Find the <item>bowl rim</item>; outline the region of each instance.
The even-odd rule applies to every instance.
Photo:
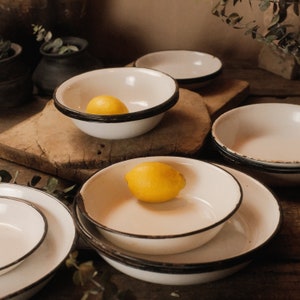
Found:
[[[270,188],[256,179],[245,173],[224,165],[219,165],[220,167],[224,167],[228,170],[232,170],[253,183],[261,188],[266,190],[274,198],[274,203],[277,207],[279,215],[279,218],[276,226],[265,241],[244,253],[230,257],[207,262],[183,263],[161,262],[146,258],[137,257],[132,253],[122,249],[111,242],[107,242],[103,237],[104,242],[99,241],[80,223],[76,201],[74,202],[72,207],[74,214],[75,223],[80,233],[80,236],[90,245],[98,251],[98,253],[118,262],[134,268],[162,273],[179,274],[189,274],[209,272],[226,269],[237,265],[250,262],[254,258],[270,243],[280,230],[283,221],[282,208],[279,200]]]
[[[254,157],[248,156],[239,152],[233,150],[227,146],[221,141],[219,137],[215,132],[217,127],[223,118],[237,111],[241,111],[253,108],[262,107],[262,106],[267,107],[273,106],[284,107],[299,107],[295,104],[285,103],[256,103],[234,108],[224,113],[217,117],[213,123],[210,135],[213,142],[218,151],[224,156],[234,162],[249,166],[253,168],[260,169],[266,171],[280,173],[300,173],[300,161],[277,161],[271,161],[260,159]]]
[[[84,216],[86,218],[92,223],[98,227],[108,232],[124,236],[133,238],[146,239],[158,239],[158,240],[179,238],[189,236],[195,235],[212,229],[217,227],[225,222],[232,217],[242,204],[243,195],[243,191],[241,185],[237,179],[228,171],[221,167],[215,164],[202,160],[198,160],[190,158],[185,157],[167,156],[150,156],[145,159],[153,159],[158,160],[163,157],[167,158],[171,158],[175,160],[181,160],[196,161],[210,166],[230,176],[238,189],[239,193],[239,196],[232,210],[225,215],[219,220],[216,221],[212,224],[199,229],[194,230],[181,233],[163,235],[155,234],[157,235],[131,233],[129,232],[122,231],[108,227],[98,222],[91,217],[88,213],[85,208],[83,197],[81,192],[83,188],[88,181],[96,176],[103,171],[115,166],[125,164],[129,161],[143,158],[135,158],[124,161],[119,162],[109,166],[99,171],[94,174],[83,184],[81,188],[75,196],[74,201]]]
[[[106,68],[94,70],[82,73],[78,75],[72,77],[68,79],[61,84],[54,90],[53,95],[54,105],[60,112],[69,117],[75,119],[88,122],[118,123],[120,123],[139,120],[155,116],[159,114],[163,113],[172,107],[178,102],[179,98],[179,88],[178,84],[174,78],[169,75],[159,71],[146,68],[124,67],[113,67],[111,68]],[[110,72],[121,70],[134,70],[137,69],[140,71],[149,73],[154,74],[159,74],[170,79],[174,84],[174,90],[170,97],[163,102],[157,105],[146,109],[141,111],[129,112],[130,113],[111,115],[105,115],[91,114],[83,112],[70,108],[64,104],[58,99],[57,94],[60,89],[66,85],[72,80],[97,73],[109,71]]]
[[[222,156],[228,160],[237,164],[248,167],[252,169],[269,173],[286,174],[299,174],[300,172],[300,164],[299,166],[295,165],[289,165],[287,162],[286,165],[281,164],[275,165],[277,164],[271,164],[265,163],[262,161],[256,161],[253,159],[242,156],[239,155],[227,150],[227,148],[214,142],[217,149]]]
[[[35,244],[32,244],[29,251],[26,252],[22,255],[9,263],[5,264],[7,265],[0,266],[0,272],[4,272],[6,268],[7,269],[21,262],[29,256],[36,250],[38,249],[45,239],[46,236],[48,231],[48,222],[46,217],[44,213],[37,206],[32,203],[22,199],[8,196],[4,196],[0,195],[0,201],[3,200],[13,201],[26,206],[32,210],[40,216],[42,221],[43,227],[42,233]]]
[[[67,257],[69,252],[75,247],[78,236],[76,231],[75,222],[71,214],[70,208],[65,203],[44,190],[35,188],[31,186],[27,186],[14,183],[3,183],[0,183],[0,195],[4,197],[9,197],[26,201],[38,207],[45,215],[48,222],[48,231],[45,238],[45,242],[49,242],[50,248],[54,250],[55,255],[47,255],[49,248],[42,245],[32,255],[28,257],[29,263],[24,260],[25,268],[23,264],[20,270],[13,270],[2,276],[4,276],[0,282],[0,287],[9,279],[9,282],[14,281],[20,274],[25,275],[25,279],[18,282],[18,285],[10,286],[8,290],[4,292],[0,289],[0,299],[10,299],[33,293],[34,294],[42,288],[44,284],[48,282],[53,276]],[[68,240],[61,241],[61,235],[60,226],[69,231]],[[30,263],[37,259],[41,266],[37,268],[34,274],[30,271],[32,268]],[[48,263],[42,264],[44,259],[49,259]]]
[[[218,57],[208,53],[199,51],[191,50],[176,49],[174,50],[165,50],[153,52],[148,53],[138,58],[133,62],[133,66],[136,67],[144,67],[142,66],[138,66],[138,65],[143,59],[151,56],[168,54],[169,53],[174,54],[174,53],[178,54],[189,53],[197,55],[205,55],[211,58],[216,60],[219,64],[218,68],[202,76],[184,77],[177,77],[170,74],[169,75],[173,77],[179,84],[190,84],[208,81],[213,79],[220,75],[223,71],[223,66],[222,62]],[[159,70],[155,68],[151,68],[150,66],[146,68],[148,68],[155,70]]]

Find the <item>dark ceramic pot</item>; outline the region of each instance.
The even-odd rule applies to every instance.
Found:
[[[11,49],[12,55],[4,59],[0,59],[0,108],[3,109],[9,108],[16,107],[32,100],[32,89],[33,85],[32,83],[30,67],[26,65],[22,56],[22,48],[19,44],[11,43]]]
[[[41,46],[40,51],[42,57],[33,74],[33,81],[37,89],[39,95],[48,97],[52,97],[54,89],[64,81],[74,76],[84,72],[100,68],[102,67],[102,63],[87,52],[88,43],[85,39],[74,37],[64,37],[63,40],[64,44],[76,45],[79,49],[79,51],[60,55],[59,54],[47,53],[44,49],[46,43]]]

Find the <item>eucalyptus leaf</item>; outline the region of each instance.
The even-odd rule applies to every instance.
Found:
[[[92,261],[86,261],[88,262],[81,263],[78,267],[77,273],[79,273],[75,276],[75,280],[77,280],[77,285],[78,283],[78,279],[80,285],[84,285],[89,281],[94,278],[97,274],[97,272],[94,267]]]
[[[243,16],[237,12],[237,9],[243,0],[222,0],[224,1],[217,0],[213,6],[212,14],[217,17],[218,17],[225,23],[235,29],[244,29],[246,35],[251,35],[252,38],[259,42],[264,43],[280,52],[286,53],[293,56],[298,64],[300,60],[299,28],[288,23],[288,17],[294,15],[299,16],[300,12],[300,7],[299,9],[300,1],[298,0],[245,0],[243,1],[248,3],[250,9],[252,10],[255,4],[262,13],[268,10],[273,14],[269,25],[265,28],[257,24],[256,20],[249,21],[245,21]],[[229,12],[234,8],[235,12]],[[255,26],[248,25],[252,23]],[[288,11],[289,7],[293,8]]]
[[[45,42],[47,42],[51,40],[52,38],[52,33],[49,31],[45,34],[44,38]]]
[[[65,45],[62,38],[53,38],[53,35],[51,31],[47,31],[44,27],[40,25],[32,24],[33,32],[34,35],[36,35],[36,40],[42,42],[40,41],[44,41],[45,45],[43,46],[43,50],[46,52],[61,55],[68,53],[76,52],[80,50],[76,45]]]
[[[269,8],[271,4],[271,0],[261,0],[259,4],[259,6],[260,10],[264,12],[265,11]]]
[[[58,184],[58,179],[54,178],[55,177],[51,177],[49,178],[48,178],[46,187],[45,188],[48,193],[52,194],[56,191]]]
[[[278,23],[280,18],[279,14],[274,14],[271,21],[269,25],[269,27],[273,27],[272,26],[277,24]]]

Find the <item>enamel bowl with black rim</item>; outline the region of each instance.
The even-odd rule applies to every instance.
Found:
[[[201,52],[185,50],[167,50],[165,51],[160,51],[147,54],[137,59],[133,64],[137,67],[143,67],[157,70],[168,74],[178,81],[179,85],[186,88],[197,89],[209,83],[221,74],[222,70],[222,63],[220,59],[210,54]]]
[[[77,127],[85,133],[91,136],[104,139],[122,139],[135,137],[143,134],[149,131],[158,125],[167,111],[176,104],[179,98],[179,90],[176,81],[168,75],[158,71],[143,68],[125,67],[111,68],[100,69],[88,72],[72,77],[60,85],[54,92],[54,103],[57,109],[63,114],[72,120]],[[120,99],[128,109],[129,113],[107,115],[86,113],[86,109],[87,105],[91,99],[100,95],[109,95]]]
[[[34,252],[41,244],[45,238],[47,231],[47,221],[43,213],[36,207],[28,202],[17,199],[0,197],[0,276],[14,269]]]
[[[187,285],[205,283],[225,278],[243,268],[260,254],[279,231],[282,220],[282,212],[278,201],[266,186],[248,175],[232,168],[221,166],[233,175],[240,182],[243,192],[243,200],[237,212],[229,219],[216,237],[201,247],[182,253],[170,255],[148,255],[131,252],[121,248],[108,241],[82,213],[76,204],[74,217],[81,236],[90,246],[98,252],[100,256],[116,269],[132,277],[145,281],[159,284],[174,285]]]
[[[212,137],[214,144],[220,153],[231,162],[265,181],[271,184],[299,184],[300,180],[300,105],[281,103],[265,103],[263,104],[254,104],[236,108],[224,113],[215,120],[212,126]]]
[[[17,267],[0,276],[0,299],[19,300],[25,300],[30,298],[45,286],[53,276],[61,264],[63,263],[74,246],[76,241],[76,230],[73,218],[68,208],[59,200],[45,192],[34,188],[16,184],[4,183],[0,183],[0,197],[25,201],[36,207],[45,217],[48,225],[48,229],[45,237],[40,246]],[[29,221],[23,215],[23,219]]]
[[[114,164],[98,172],[85,182],[76,197],[76,201],[81,212],[91,223],[95,224],[102,235],[116,245],[133,252],[159,255],[164,254],[172,254],[186,251],[203,245],[215,237],[222,228],[227,220],[236,212],[242,202],[242,195],[239,183],[232,175],[223,169],[207,162],[181,157],[159,156],[132,159]],[[161,203],[149,203],[138,200],[130,191],[124,176],[137,165],[144,162],[159,162],[167,164],[179,171],[184,177],[186,182],[185,186],[176,197],[169,201]]]

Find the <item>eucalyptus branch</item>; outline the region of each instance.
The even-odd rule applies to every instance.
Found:
[[[73,251],[75,252],[70,253],[68,258],[66,260],[66,266],[70,268],[75,268],[75,272],[73,274],[73,280],[74,284],[83,287],[87,286],[89,283],[92,284],[92,288],[85,290],[81,299],[82,300],[87,300],[91,296],[98,296],[102,300],[134,300],[136,299],[133,294],[129,290],[123,291],[119,290],[116,285],[109,280],[110,279],[107,273],[104,272],[100,277],[98,272],[95,268],[92,261],[87,261],[80,263],[77,261],[78,255],[78,251]],[[98,276],[98,280],[96,280],[96,276]]]
[[[38,186],[42,178],[41,176],[35,175],[34,175],[28,183],[27,181],[27,186],[33,187],[46,192],[58,198],[63,201],[70,202],[73,198],[77,190],[77,186],[76,184],[72,184],[69,186],[65,188],[61,189],[59,186],[59,181],[57,178],[53,177],[48,177],[46,184],[39,187]],[[15,174],[11,175],[11,173],[6,170],[2,169],[1,171],[0,169],[0,182],[12,183],[17,184],[17,180],[19,175],[19,171],[16,171]]]
[[[43,41],[46,43],[43,48],[43,50],[49,53],[56,53],[60,55],[79,51],[79,49],[76,45],[64,44],[63,39],[59,38],[53,38],[53,35],[51,31],[46,30],[43,26],[35,24],[32,24],[33,32],[33,33],[36,37],[36,40],[40,42]]]
[[[292,8],[291,13],[293,13],[297,16],[299,16],[299,8],[300,0],[295,0],[286,1],[284,0],[247,0],[250,9],[253,9],[253,3],[257,4],[259,9],[262,13],[272,9],[272,18],[264,33],[262,33],[262,29],[255,20],[253,20],[246,22],[243,16],[241,16],[237,11],[229,12],[227,8],[234,9],[244,0],[218,0],[212,10],[212,14],[218,17],[225,23],[235,29],[244,29],[246,35],[251,35],[252,38],[258,41],[266,44],[284,53],[292,55],[300,65],[300,45],[299,32],[293,31],[296,27],[285,22],[288,17],[288,8]]]

